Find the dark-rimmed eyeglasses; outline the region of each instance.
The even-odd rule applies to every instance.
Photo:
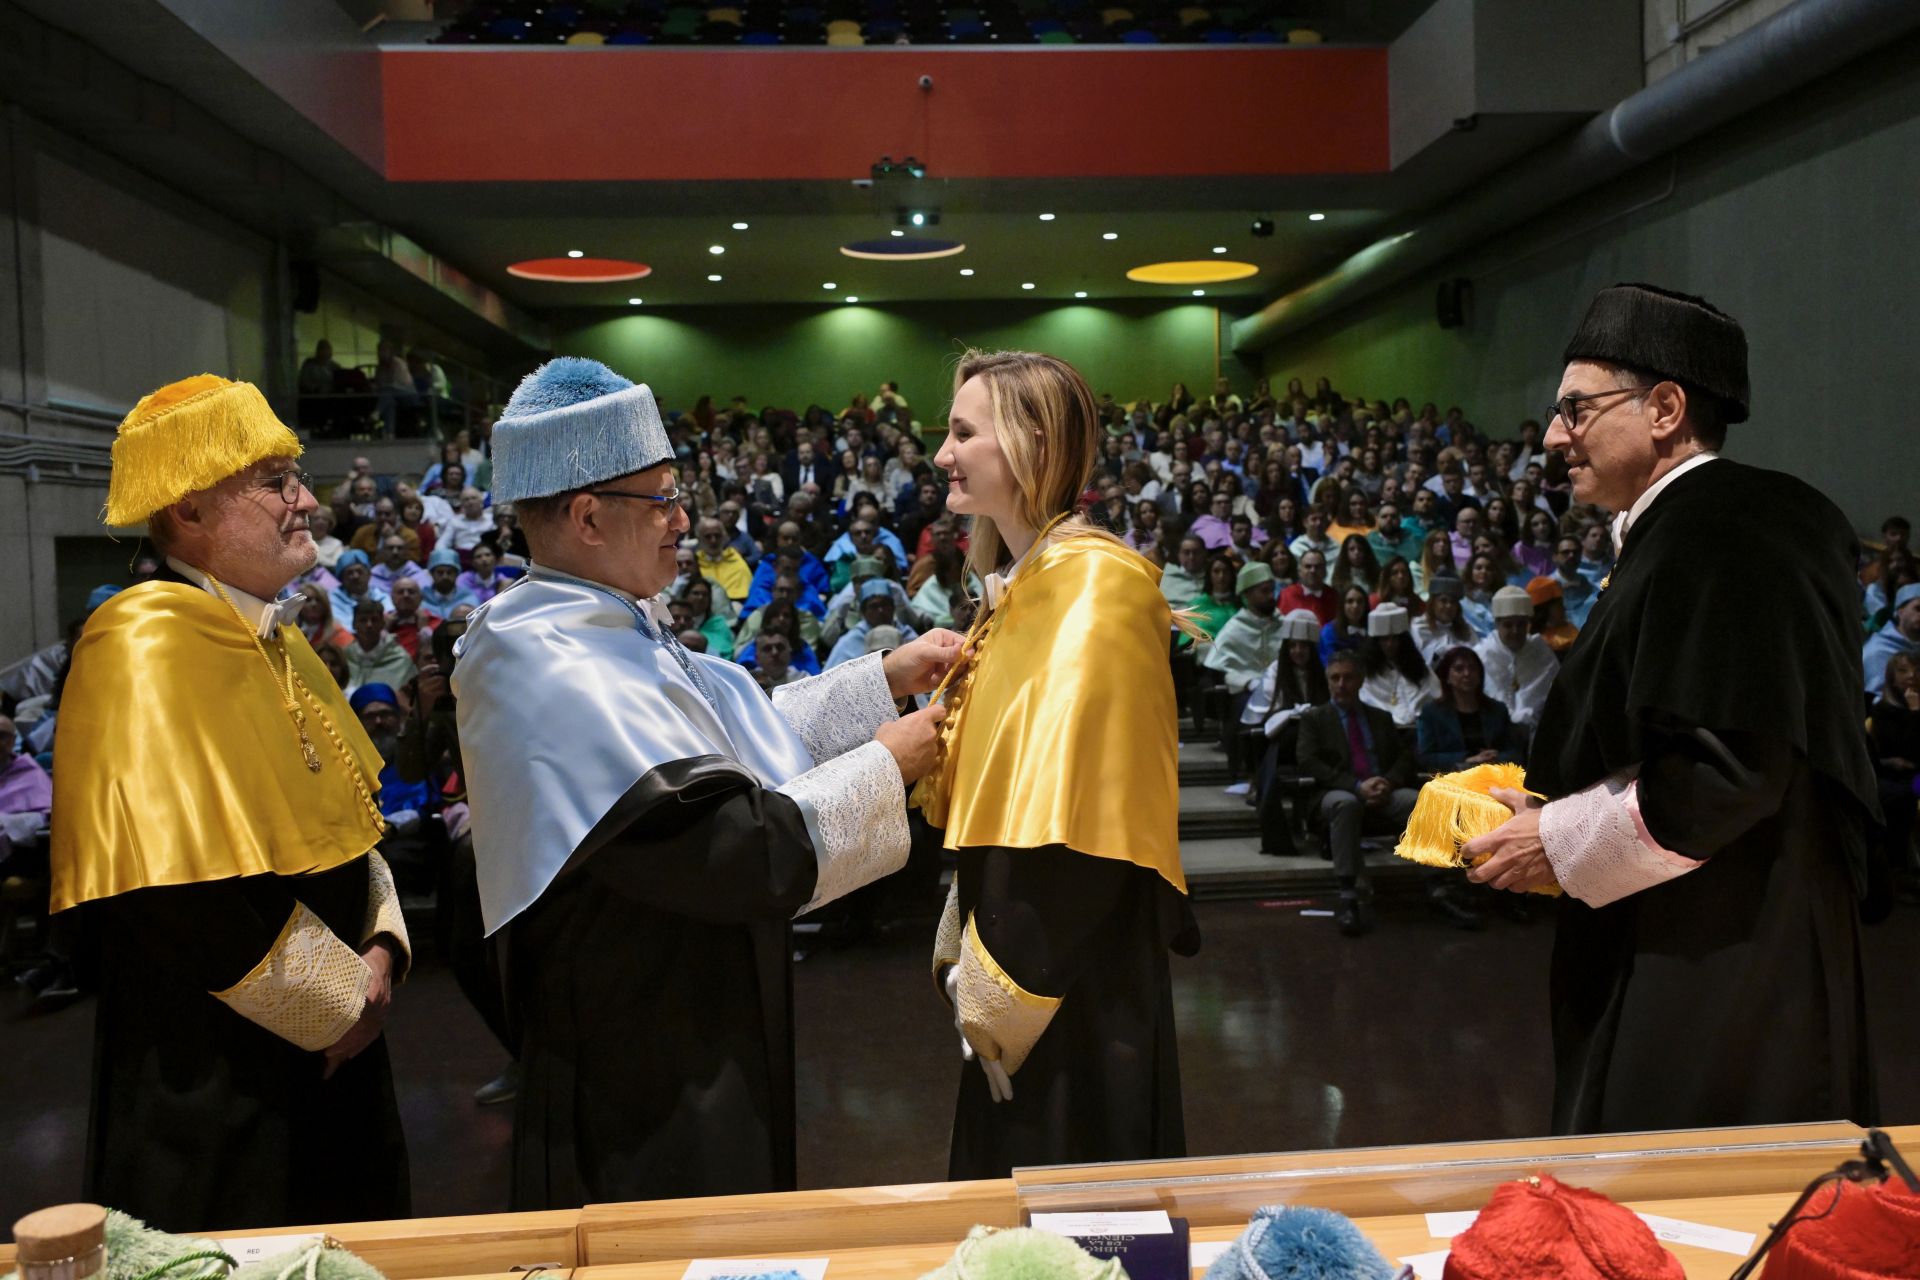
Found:
[[[312,478],[310,474],[295,470],[283,472],[260,480],[258,487],[264,490],[277,490],[285,505],[292,506],[299,501],[301,493],[312,488]]]
[[[586,492],[594,496],[606,496],[636,500],[653,504],[661,509],[668,515],[681,508],[683,495],[683,491],[677,487],[662,494],[642,494],[611,490],[587,490]]]
[[[1555,418],[1561,418],[1571,430],[1577,424],[1579,411],[1582,405],[1609,396],[1644,393],[1653,389],[1654,384],[1642,386],[1617,388],[1591,393],[1570,393],[1561,397],[1548,407],[1545,417],[1547,425],[1551,426]]]

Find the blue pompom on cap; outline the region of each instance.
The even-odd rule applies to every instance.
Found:
[[[542,365],[520,382],[494,427],[492,439],[494,497],[497,502],[511,502],[583,488],[671,461],[675,454],[649,387],[635,383],[597,361],[579,357],[559,357]]]
[[[1247,1228],[1209,1268],[1204,1280],[1360,1280],[1392,1280],[1399,1273],[1349,1218],[1329,1209],[1283,1205],[1258,1208]]]
[[[527,417],[610,395],[634,386],[633,382],[598,361],[582,357],[564,356],[546,362],[522,379],[510,398],[501,416],[505,418]]]

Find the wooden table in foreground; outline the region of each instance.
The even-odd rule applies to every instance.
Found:
[[[1262,1204],[1310,1204],[1345,1212],[1390,1259],[1447,1248],[1428,1233],[1425,1213],[1479,1209],[1502,1182],[1541,1173],[1599,1191],[1641,1212],[1763,1236],[1809,1180],[1857,1154],[1864,1131],[1848,1122],[1579,1138],[1423,1145],[1020,1170],[1009,1179],[584,1206],[577,1210],[226,1232],[217,1235],[329,1233],[395,1280],[510,1280],[538,1268],[558,1280],[678,1280],[692,1258],[830,1258],[828,1280],[912,1280],[939,1265],[974,1224],[1018,1225],[1033,1211],[1159,1209],[1189,1220],[1195,1242],[1231,1240]],[[1741,1261],[1732,1254],[1672,1245],[1691,1280],[1724,1280]],[[1905,1150],[1920,1155],[1920,1126],[1887,1130]],[[0,1250],[0,1270],[11,1268],[11,1246]]]

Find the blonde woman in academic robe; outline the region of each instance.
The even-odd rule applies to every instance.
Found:
[[[1102,439],[1094,395],[1071,365],[1043,354],[969,352],[957,369],[948,437],[934,460],[949,476],[948,510],[972,518],[969,565],[985,589],[970,636],[973,663],[949,690],[943,765],[923,783],[917,799],[959,863],[937,939],[933,971],[961,1033],[959,1091],[950,1159],[951,1178],[1004,1177],[1014,1166],[1183,1155],[1184,1139],[1168,951],[1190,956],[1198,948],[1177,839],[1177,721],[1168,655],[1175,618],[1159,590],[1160,569],[1077,512]]]

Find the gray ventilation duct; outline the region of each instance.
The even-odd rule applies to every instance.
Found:
[[[1232,325],[1231,340],[1234,353],[1247,358],[1306,326],[1518,224],[1576,194],[1606,182],[1920,27],[1920,0],[1801,0],[1599,115],[1566,140],[1552,144],[1439,211],[1390,234],[1352,255],[1334,270],[1274,300],[1258,313]]]

